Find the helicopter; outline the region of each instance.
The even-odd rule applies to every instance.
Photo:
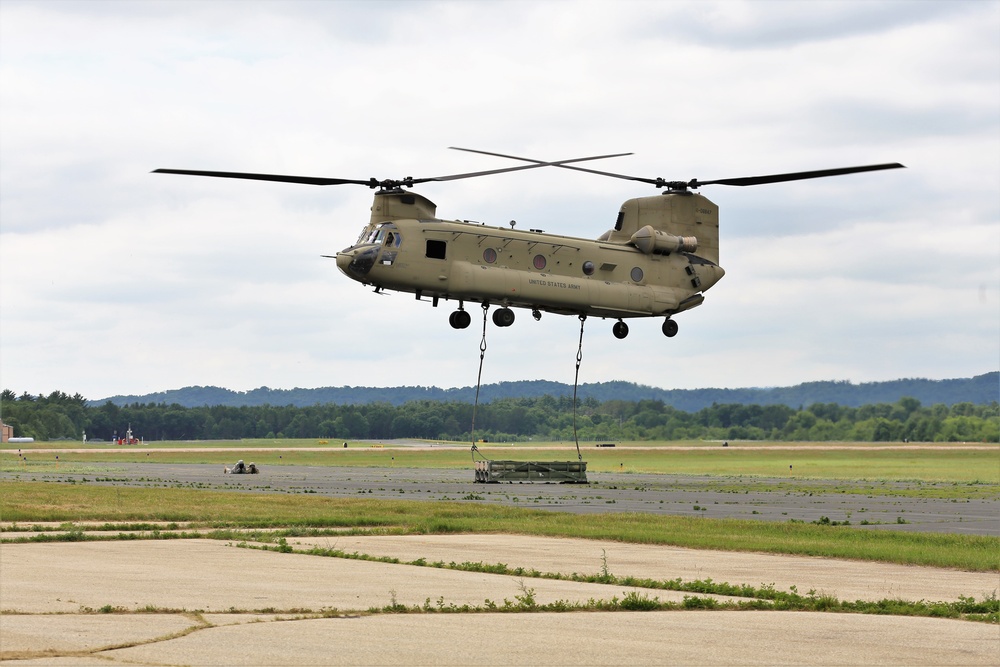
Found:
[[[545,313],[616,320],[611,331],[618,340],[628,336],[627,318],[663,318],[661,333],[670,338],[679,332],[674,316],[703,304],[706,292],[726,275],[719,261],[719,207],[695,190],[708,185],[751,186],[900,168],[905,165],[892,163],[728,179],[679,181],[632,176],[582,167],[577,163],[631,155],[623,153],[550,161],[454,147],[458,150],[525,162],[519,166],[435,177],[392,179],[349,179],[198,170],[156,169],[156,173],[270,181],[315,185],[361,185],[376,190],[369,220],[354,244],[332,256],[342,274],[381,293],[388,291],[408,293],[437,307],[441,299],[458,301],[457,309],[449,315],[449,325],[456,329],[466,329],[473,321],[465,303],[481,303],[484,311],[496,304],[492,317],[496,327],[509,327],[515,322],[514,308],[528,309],[536,321]],[[621,205],[613,227],[595,240],[547,233],[540,229],[517,230],[512,220],[508,228],[467,221],[438,219],[434,202],[410,189],[421,183],[462,179],[544,167],[559,168],[651,184],[664,193],[630,199]]]

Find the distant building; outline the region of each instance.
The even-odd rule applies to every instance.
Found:
[[[4,423],[0,420],[0,442],[7,443],[13,436],[13,427]]]

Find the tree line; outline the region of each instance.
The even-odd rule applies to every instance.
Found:
[[[0,395],[0,419],[13,427],[16,435],[43,441],[66,439],[110,440],[123,436],[128,426],[145,441],[274,438],[382,439],[407,438],[471,441],[472,403],[422,400],[396,405],[381,403],[355,405],[183,407],[177,404],[147,403],[89,405],[85,397],[58,392],[37,396],[5,390]],[[878,403],[856,407],[821,402],[797,409],[782,405],[715,404],[690,413],[670,406],[659,400],[610,400],[584,399],[577,402],[576,430],[581,441],[652,440],[893,441],[949,441],[1000,442],[1000,405],[995,401],[988,404],[963,403],[922,406],[918,399],[905,397],[893,403]],[[573,399],[562,395],[525,398],[504,398],[477,406],[475,438],[493,441],[564,441],[574,439]]]
[[[998,399],[1000,372],[995,371],[969,378],[934,380],[916,378],[856,384],[845,381],[827,381],[809,382],[787,387],[739,388],[664,389],[622,381],[582,383],[577,394],[581,399],[641,401],[659,400],[680,410],[694,412],[716,404],[741,404],[802,406],[817,403],[832,403],[854,407],[878,403],[892,403],[905,396],[915,398],[925,405],[967,403],[983,404]],[[262,387],[245,392],[212,386],[191,386],[145,395],[118,395],[89,403],[97,407],[107,401],[120,405],[139,403],[179,404],[186,407],[292,405],[300,407],[325,404],[354,405],[372,403],[387,403],[397,406],[410,402],[423,400],[472,403],[477,393],[474,386],[446,389],[422,386],[368,387],[354,386],[281,389]],[[525,380],[485,384],[481,387],[480,400],[486,403],[508,398],[570,397],[574,394],[572,385],[546,380]]]

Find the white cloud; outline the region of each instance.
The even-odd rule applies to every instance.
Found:
[[[610,337],[610,322],[588,321],[581,380],[626,380],[667,387],[776,385],[810,380],[964,376],[996,369],[1000,352],[1000,9],[998,3],[850,2],[396,3],[193,3],[5,2],[0,9],[0,384],[20,392],[78,391],[91,398],[204,383],[230,387],[421,384],[459,387],[476,381],[480,322],[459,333],[446,325],[453,302],[433,309],[407,295],[375,296],[320,257],[350,245],[367,219],[372,193],[364,188],[304,186],[150,175],[156,167],[252,171],[355,178],[441,175],[508,166],[503,160],[445,150],[458,145],[546,159],[634,151],[598,167],[626,175],[707,179],[895,161],[909,169],[763,187],[704,189],[722,211],[722,262],[729,273],[697,310],[679,316],[681,334],[667,341],[655,321],[635,321],[625,342]],[[594,238],[610,227],[622,200],[655,192],[634,182],[550,169],[420,186],[441,215]],[[578,328],[576,319],[520,315],[512,329],[490,329],[484,380],[572,379]]]

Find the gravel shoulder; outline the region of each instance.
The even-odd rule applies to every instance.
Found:
[[[812,522],[826,518],[870,530],[947,533],[1000,536],[1000,497],[958,501],[933,497],[933,485],[927,483],[824,480],[623,473],[590,473],[587,485],[547,483],[476,484],[470,470],[282,465],[265,467],[260,475],[226,475],[218,465],[146,463],[111,463],[20,475],[15,471],[0,472],[0,481],[17,479],[121,486],[194,488],[209,490],[264,493],[308,493],[331,497],[360,497],[416,501],[449,501],[511,506],[581,514],[636,512],[712,518],[729,518],[784,522],[792,520]]]

